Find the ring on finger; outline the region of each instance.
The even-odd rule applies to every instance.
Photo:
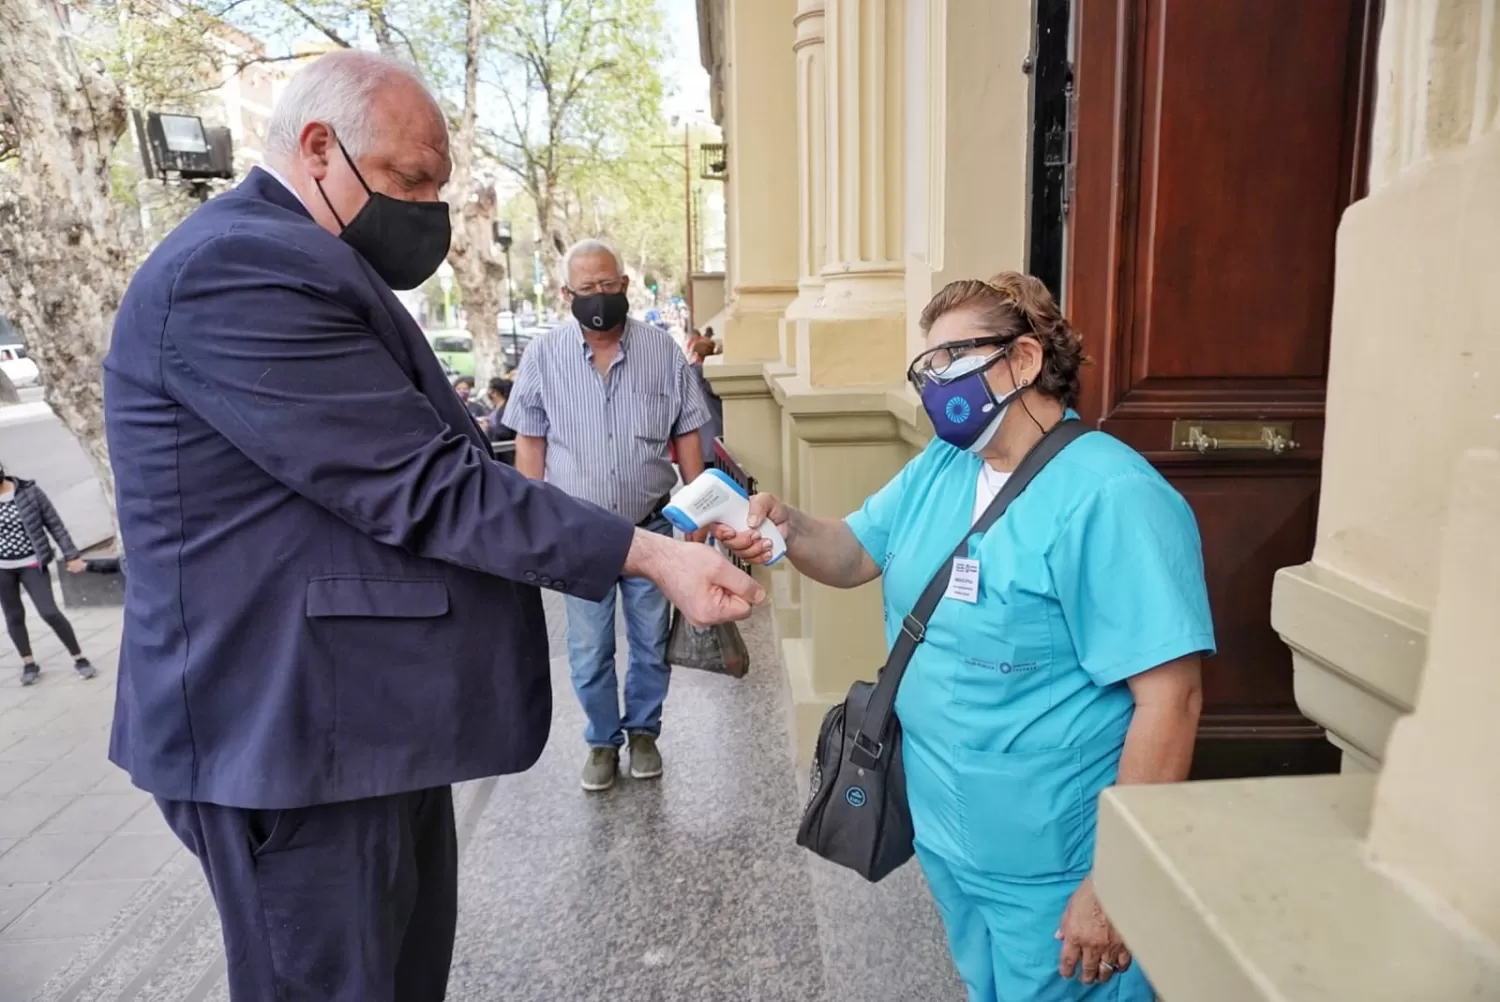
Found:
[[[1113,973],[1117,970],[1115,966],[1106,961],[1099,961],[1099,969],[1109,973]]]

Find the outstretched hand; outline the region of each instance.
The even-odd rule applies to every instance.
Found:
[[[654,582],[669,601],[694,625],[704,627],[746,619],[765,598],[764,589],[749,576],[735,567],[711,547],[678,541],[653,533],[638,530],[624,569],[628,575],[645,577]]]
[[[748,529],[739,530],[721,523],[715,524],[712,531],[716,539],[739,558],[747,563],[765,565],[772,558],[772,543],[757,530],[768,520],[780,531],[785,542],[790,546],[789,508],[773,495],[759,492],[749,500]]]

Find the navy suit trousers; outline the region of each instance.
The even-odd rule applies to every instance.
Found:
[[[196,802],[157,800],[169,825],[203,865],[221,917],[232,1000],[242,1002],[440,1002],[445,995],[454,941],[457,899],[457,849],[451,788],[443,788],[286,810],[249,810]]]

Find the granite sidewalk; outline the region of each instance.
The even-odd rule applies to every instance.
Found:
[[[699,1002],[938,1002],[962,999],[927,892],[914,866],[873,887],[817,861],[792,843],[800,802],[785,724],[786,692],[766,619],[760,616],[745,629],[753,660],[751,676],[739,681],[681,670],[674,674],[662,745],[668,773],[660,783],[622,782],[607,795],[586,796],[577,788],[582,718],[569,687],[565,661],[554,660],[555,713],[552,739],[540,763],[526,774],[465,784],[456,789],[461,851],[461,911],[449,999],[464,1002],[596,1002],[617,999]],[[105,760],[120,624],[120,610],[68,610],[100,677],[88,682],[75,678],[60,644],[34,616],[32,633],[45,674],[37,687],[18,686],[19,660],[4,637],[0,644],[0,1002],[224,1002],[228,997],[217,920],[200,870],[162,823],[150,799]],[[560,603],[547,596],[554,652],[562,652]]]

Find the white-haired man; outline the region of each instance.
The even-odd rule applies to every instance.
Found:
[[[615,250],[599,240],[582,240],[568,251],[563,264],[565,291],[574,319],[544,334],[527,349],[503,421],[516,432],[516,469],[626,518],[643,531],[671,535],[663,512],[677,478],[668,447],[674,442],[684,482],[704,471],[699,433],[712,417],[682,352],[667,332],[629,318],[628,281]],[[582,595],[567,597],[568,646],[573,686],[586,715],[585,740],[589,748],[580,780],[584,790],[599,792],[615,784],[621,748],[629,741],[631,776],[642,780],[660,777],[663,767],[657,744],[670,675],[665,655],[672,605],[650,581],[627,571],[618,582],[629,651],[622,712],[615,663],[616,588],[599,601]]]
[[[446,125],[437,105],[411,70],[375,54],[345,51],[318,59],[295,77],[271,117],[267,165],[187,219],[145,262],[120,306],[104,383],[121,531],[131,567],[110,757],[157,798],[167,822],[203,864],[220,913],[235,1002],[437,1002],[445,994],[456,920],[456,844],[450,783],[529,768],[545,743],[551,708],[546,634],[538,586],[598,600],[626,573],[652,579],[697,621],[744,617],[763,593],[705,547],[674,542],[499,465],[417,328],[390,290],[420,285],[448,252],[449,213],[439,194],[450,172]]]

